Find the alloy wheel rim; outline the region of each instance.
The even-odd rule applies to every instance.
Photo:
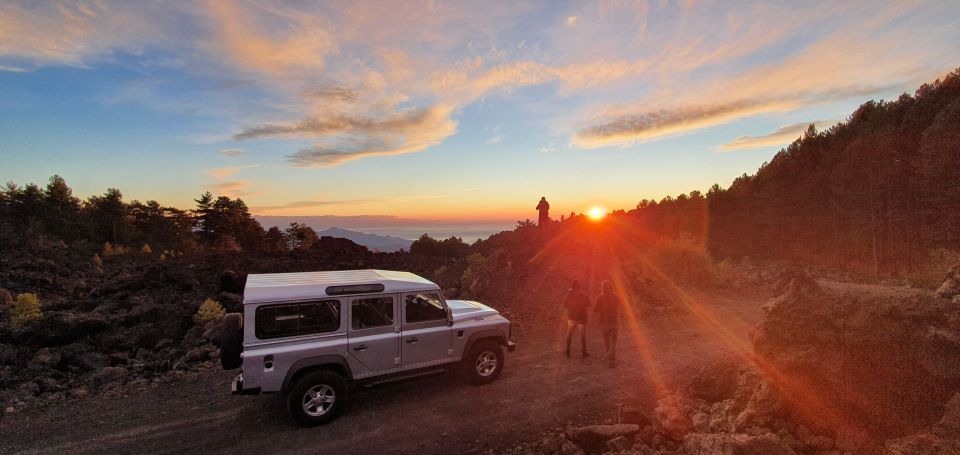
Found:
[[[498,362],[496,354],[491,351],[483,351],[478,357],[475,365],[477,374],[484,377],[492,375],[497,368]]]
[[[319,417],[324,415],[330,411],[334,404],[336,397],[334,389],[330,386],[326,384],[319,384],[312,387],[304,393],[303,398],[301,403],[303,411],[308,415],[312,417]]]

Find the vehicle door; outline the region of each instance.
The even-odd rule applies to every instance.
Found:
[[[421,291],[402,294],[401,359],[403,367],[422,366],[429,366],[435,364],[445,363],[452,358],[452,339],[448,316],[447,307],[439,291]]]
[[[354,377],[367,377],[400,366],[399,325],[395,315],[399,315],[398,306],[398,300],[395,294],[349,297],[350,305],[350,329],[348,337],[348,352],[368,370],[361,373],[355,371]]]

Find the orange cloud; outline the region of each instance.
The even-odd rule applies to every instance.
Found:
[[[335,127],[325,123],[294,126],[294,134],[315,134],[322,137],[332,134],[336,134],[327,141],[333,145],[318,144],[309,149],[304,149],[287,156],[287,161],[296,166],[305,167],[330,167],[366,157],[399,155],[416,152],[441,142],[447,137],[455,133],[457,124],[450,117],[452,107],[440,105],[425,109],[411,110],[383,120],[356,119],[352,122],[338,123]],[[277,134],[289,134],[289,132],[280,132]],[[320,128],[312,129],[315,125]]]
[[[241,166],[232,166],[215,168],[207,170],[206,174],[210,177],[217,180],[221,180],[229,177],[234,175],[243,170],[253,168],[260,167],[257,165],[245,165]]]
[[[209,0],[205,4],[210,14],[214,19],[218,32],[215,43],[222,49],[235,65],[254,71],[265,72],[275,76],[282,76],[287,72],[293,70],[316,70],[323,67],[325,56],[336,49],[333,39],[315,15],[287,15],[281,26],[268,28],[262,25],[251,12],[254,8],[245,8],[237,6],[232,0]],[[268,15],[276,15],[277,11],[263,11]]]
[[[251,187],[251,182],[247,181],[229,181],[210,185],[207,188],[217,195],[224,195],[235,198],[251,196],[257,194],[247,190]]]

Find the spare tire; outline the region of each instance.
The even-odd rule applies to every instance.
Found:
[[[224,370],[236,369],[242,365],[242,361],[241,357],[243,336],[243,318],[241,313],[230,313],[225,315],[222,321],[222,331],[220,339],[220,356],[221,364]]]

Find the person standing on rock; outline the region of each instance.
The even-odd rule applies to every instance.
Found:
[[[582,286],[580,280],[573,280],[565,301],[565,307],[567,312],[568,326],[566,342],[566,355],[569,359],[571,355],[571,342],[574,333],[579,326],[580,332],[582,358],[590,357],[587,351],[585,329],[590,301],[589,297],[580,290]]]
[[[539,213],[538,226],[538,236],[542,236],[544,229],[548,225],[549,221],[549,210],[550,206],[545,197],[541,197],[536,209]]]
[[[597,298],[594,306],[594,310],[597,314],[601,329],[606,350],[605,353],[610,367],[615,366],[615,351],[619,327],[619,317],[621,302],[615,291],[613,282],[606,280],[602,282],[601,293]]]

